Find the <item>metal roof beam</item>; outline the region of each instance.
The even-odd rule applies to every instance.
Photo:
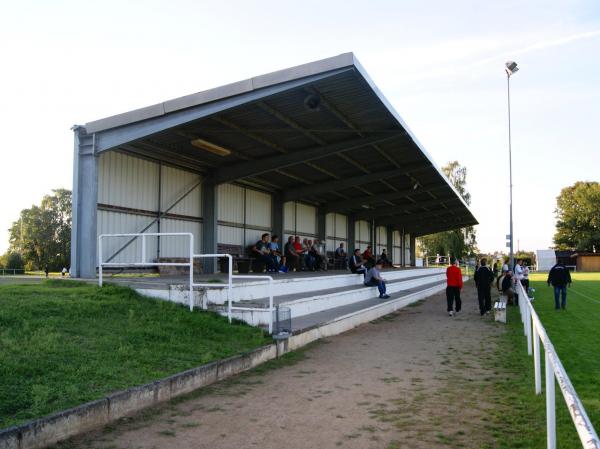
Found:
[[[294,188],[283,192],[283,197],[284,201],[290,201],[297,200],[320,194],[321,193],[361,186],[362,185],[382,179],[396,177],[405,175],[410,172],[420,171],[432,167],[428,161],[424,161],[405,165],[401,168],[355,176],[328,182],[320,183],[316,183],[310,186]]]
[[[429,199],[431,200],[417,202],[409,205],[393,206],[384,206],[373,209],[364,210],[356,213],[355,215],[356,219],[364,219],[362,220],[376,219],[380,217],[393,215],[407,211],[415,211],[420,209],[437,205],[441,205],[442,202],[450,202],[456,199],[454,198],[447,198],[443,199]]]
[[[397,138],[404,133],[392,133],[378,134],[370,137],[353,139],[329,145],[313,147],[307,149],[268,157],[236,164],[218,169],[214,174],[215,183],[224,183],[241,178],[255,176],[260,174],[317,159],[369,145],[375,142],[389,141]]]
[[[427,220],[435,219],[437,224],[441,220],[452,219],[454,218],[459,219],[468,218],[460,215],[451,215],[455,213],[451,210],[446,210],[442,211],[425,212],[406,214],[384,217],[380,219],[376,220],[378,225],[397,225],[406,227],[413,224],[417,224]]]
[[[345,212],[349,210],[361,208],[364,205],[368,205],[382,201],[392,201],[406,198],[413,195],[448,188],[445,184],[436,183],[434,184],[428,184],[417,189],[410,188],[384,194],[364,196],[343,201],[335,202],[330,202],[325,205],[325,209],[326,213],[331,212]]]

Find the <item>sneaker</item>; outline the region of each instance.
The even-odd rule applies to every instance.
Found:
[[[380,298],[385,299],[391,298],[390,297],[390,295],[384,294],[385,295],[381,295]]]
[[[489,310],[485,312],[486,315],[490,315],[490,311]]]
[[[448,314],[450,317],[454,316],[454,312],[453,311],[449,311]]]

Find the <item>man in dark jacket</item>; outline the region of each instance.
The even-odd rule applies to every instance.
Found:
[[[513,275],[512,271],[508,271],[502,278],[502,283],[501,281],[500,289],[505,296],[506,294],[508,304],[516,304],[513,280]]]
[[[555,306],[555,310],[566,309],[567,285],[571,286],[571,277],[569,271],[563,263],[557,262],[552,268],[549,273],[547,281],[549,287],[552,283],[554,290]],[[559,298],[563,300],[559,302]]]
[[[361,257],[359,249],[355,249],[353,256],[350,257],[349,264],[350,269],[352,273],[358,273],[362,274],[366,277],[367,269],[364,265],[363,260]]]
[[[489,314],[491,309],[491,285],[494,279],[493,273],[487,265],[487,259],[483,258],[479,267],[475,273],[474,278],[477,288],[478,298],[480,311],[480,315]]]

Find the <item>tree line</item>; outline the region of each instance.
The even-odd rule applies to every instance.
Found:
[[[0,267],[12,269],[43,270],[47,268],[51,271],[59,271],[70,266],[71,226],[71,191],[66,189],[54,189],[51,194],[43,197],[41,203],[21,211],[18,220],[14,221],[9,229],[9,249],[0,259]]]

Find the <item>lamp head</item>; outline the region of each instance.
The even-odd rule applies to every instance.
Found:
[[[507,61],[505,64],[505,70],[507,74],[509,77],[513,74],[519,70],[517,66],[517,63],[513,61]]]

